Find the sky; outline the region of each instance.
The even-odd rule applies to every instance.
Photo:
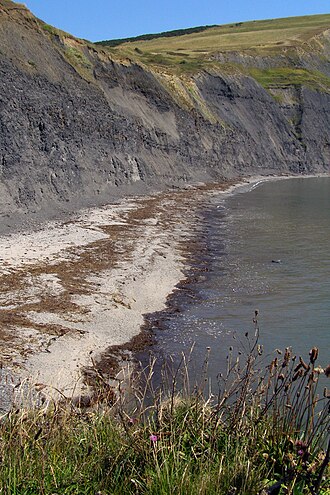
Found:
[[[35,15],[49,24],[68,32],[77,37],[95,41],[136,36],[141,34],[154,33],[171,30],[205,25],[220,24],[243,21],[315,14],[330,13],[330,0],[278,0],[274,1],[264,0],[143,0],[136,1],[132,0],[21,0]]]

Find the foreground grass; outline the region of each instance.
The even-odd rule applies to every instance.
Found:
[[[326,391],[323,398],[318,397],[317,388],[322,369],[316,366],[317,349],[311,351],[309,361],[294,357],[289,350],[277,357],[263,371],[259,366],[261,348],[256,343],[250,347],[244,367],[229,354],[227,373],[221,379],[219,397],[206,397],[201,384],[190,393],[182,393],[188,378],[184,359],[179,367],[168,371],[162,385],[155,391],[152,386],[153,362],[148,369],[144,378],[133,392],[134,406],[125,404],[125,396],[119,393],[115,402],[113,392],[109,390],[109,404],[93,411],[83,412],[72,404],[56,405],[52,408],[24,411],[19,409],[3,416],[0,426],[0,493],[17,495],[48,494],[186,494],[314,494],[325,495],[330,493],[330,487],[327,479],[329,456],[329,398]],[[100,385],[104,391],[105,381],[101,376]],[[326,376],[330,373],[329,366],[325,371]]]

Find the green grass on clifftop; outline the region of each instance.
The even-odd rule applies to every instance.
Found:
[[[211,27],[215,27],[215,25],[210,26],[200,26],[191,28],[168,31],[159,33],[151,34],[146,34],[138,36],[131,38],[126,38],[110,40],[102,41],[94,43],[103,46],[108,46],[112,47],[120,45],[126,42],[146,41],[158,38],[164,38],[173,37],[195,33],[203,31]]]
[[[279,67],[278,68],[262,69],[253,68],[249,70],[249,74],[263,86],[268,89],[275,88],[284,88],[290,86],[299,86],[303,85],[312,89],[323,89],[326,91],[330,91],[330,78],[318,71],[313,71],[301,68]]]
[[[160,78],[176,101],[191,100],[191,96],[181,94],[184,88],[177,92],[181,83],[184,87],[198,73],[204,70],[229,75],[249,75],[267,89],[301,85],[321,91],[330,92],[330,79],[326,71],[321,73],[322,63],[327,61],[330,48],[330,40],[327,32],[330,28],[330,14],[233,23],[221,26],[203,26],[152,35],[143,35],[136,38],[99,42],[95,44],[80,40],[39,20],[41,29],[50,36],[52,42],[57,43],[57,37],[61,38],[62,44],[56,48],[62,50],[67,61],[89,82],[93,82],[93,56],[98,53],[103,62],[107,57],[125,63],[136,63],[153,72]],[[312,61],[311,53],[320,63],[314,67]],[[179,83],[170,77],[181,79]]]
[[[168,64],[171,60],[173,65],[194,59],[204,61],[217,53],[236,52],[244,52],[261,55],[279,53],[291,48],[302,47],[313,38],[330,28],[330,14],[308,16],[245,22],[213,27],[194,33],[168,37],[159,37],[145,41],[137,41],[131,40],[111,50],[115,53],[152,63],[158,63],[162,57]]]
[[[198,54],[202,52],[210,53],[214,51],[241,50],[253,48],[264,48],[268,46],[278,45],[293,46],[309,39],[330,27],[330,14],[296,17],[258,21],[241,22],[219,26],[205,28],[201,29],[197,28],[195,33],[182,34],[178,29],[177,36],[165,37],[156,34],[154,39],[146,40],[127,39],[124,48],[140,48],[141,50],[162,52],[166,53],[169,49],[180,51],[186,50],[190,53]],[[110,42],[100,42],[105,45]]]
[[[108,50],[115,59],[133,61],[165,77],[191,78],[198,72],[211,70],[221,74],[249,75],[267,89],[303,85],[316,90],[330,92],[330,78],[312,65],[310,55],[314,54],[322,66],[322,59],[327,60],[330,47],[330,42],[326,33],[330,28],[330,14],[257,21],[241,22],[220,26],[198,28],[193,32],[172,32],[171,36],[152,35],[152,39],[133,39],[125,40],[120,45],[117,39],[116,46],[107,46],[108,42],[103,42],[104,48]]]

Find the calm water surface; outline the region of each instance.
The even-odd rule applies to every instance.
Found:
[[[328,364],[330,341],[330,178],[317,178],[293,179],[265,182],[255,186],[248,192],[238,192],[226,198],[220,197],[214,199],[212,207],[204,213],[207,245],[209,249],[206,259],[209,270],[191,284],[189,297],[183,293],[176,302],[181,312],[166,316],[162,330],[155,330],[157,341],[155,352],[164,356],[178,356],[195,344],[194,361],[197,370],[203,361],[207,347],[211,348],[209,373],[215,377],[224,367],[229,345],[240,346],[239,342],[247,331],[253,334],[253,317],[255,308],[259,310],[260,342],[268,353],[276,349],[291,346],[296,353],[306,355],[312,346],[319,347],[322,364]],[[281,261],[275,264],[272,260]]]

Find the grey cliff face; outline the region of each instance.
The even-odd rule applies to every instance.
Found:
[[[17,12],[13,20],[4,9],[0,14],[1,25],[0,84],[0,211],[4,230],[12,216],[19,223],[31,214],[44,219],[62,211],[69,211],[85,206],[105,203],[120,195],[166,188],[199,181],[210,182],[221,178],[255,174],[283,173],[328,172],[330,160],[330,94],[302,87],[278,88],[276,99],[250,76],[225,75],[203,72],[193,78],[200,95],[216,119],[210,120],[196,108],[187,108],[179,103],[152,72],[132,63],[118,63],[102,59],[90,49],[86,52],[92,76],[86,79],[61,53],[61,39],[50,39],[25,12]]]

